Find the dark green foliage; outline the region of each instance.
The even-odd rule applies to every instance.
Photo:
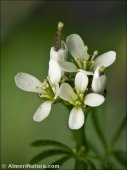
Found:
[[[56,161],[50,164],[51,165],[59,165],[59,167],[63,165],[66,161],[70,159],[70,157],[69,156],[65,156]],[[52,170],[55,170],[60,168],[52,168]],[[47,169],[47,168],[46,167],[46,169]]]
[[[104,153],[100,153],[92,141],[88,141],[86,135],[85,137],[84,127],[77,131],[73,131],[73,136],[75,137],[76,143],[76,147],[72,149],[73,148],[70,148],[64,144],[63,143],[51,140],[39,140],[35,141],[30,145],[33,147],[51,147],[54,149],[48,149],[43,151],[37,155],[32,159],[30,163],[33,164],[37,163],[49,157],[58,155],[59,156],[64,155],[61,159],[61,157],[56,161],[55,161],[49,165],[57,165],[62,166],[65,162],[71,158],[75,160],[74,170],[108,170],[117,168],[114,164],[110,158],[111,158],[112,155],[124,168],[126,165],[127,159],[126,154],[127,153],[120,150],[118,150],[114,149],[115,142],[119,139],[120,135],[124,129],[125,127],[126,122],[126,118],[125,117],[120,126],[117,130],[115,134],[114,134],[110,143],[107,142],[107,139],[101,128],[96,115],[96,110],[95,110],[90,114],[92,114],[91,118],[95,129],[100,141],[102,144]],[[97,160],[98,164],[96,165],[95,161],[96,162]],[[92,156],[90,153],[92,150]]]
[[[40,153],[36,156],[30,161],[31,164],[35,164],[39,162],[48,157],[50,157],[56,155],[68,155],[69,153],[69,152],[65,150],[55,149],[49,149],[51,150],[47,150]]]
[[[113,156],[117,159],[115,160],[118,160],[124,167],[127,162],[127,156],[126,152],[121,151],[117,150],[113,152]]]
[[[34,141],[31,145],[31,146],[36,147],[50,146],[63,148],[69,150],[71,149],[67,146],[59,142],[51,140],[36,140],[38,141]]]

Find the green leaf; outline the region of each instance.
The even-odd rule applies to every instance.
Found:
[[[109,160],[107,160],[109,159],[105,160],[102,162],[101,163],[99,169],[106,170],[110,170],[114,169],[114,167],[113,163]]]
[[[75,160],[75,168],[74,166],[75,169],[73,170],[80,170],[78,169],[82,170],[87,169],[87,164],[85,163],[81,160]]]
[[[126,155],[127,153],[123,151],[122,151],[117,150],[113,152],[113,155],[116,159],[118,161],[123,165],[126,166],[127,159]]]
[[[111,144],[114,145],[117,140],[119,137],[126,124],[126,122],[127,118],[125,117],[121,123],[121,124],[116,133],[112,140]]]
[[[99,124],[96,114],[96,109],[93,109],[92,112],[91,116],[92,118],[92,122],[94,126],[94,128],[95,128],[99,138],[102,143],[105,149],[107,147],[107,143],[105,138],[103,134],[99,125]]]
[[[30,162],[31,164],[35,164],[39,162],[48,157],[50,157],[56,155],[60,155],[64,154],[67,155],[71,155],[71,153],[65,150],[55,149],[49,149],[51,150],[47,150],[40,153],[33,158]]]
[[[31,146],[36,147],[49,146],[53,146],[62,147],[63,148],[71,151],[71,148],[70,148],[64,144],[56,141],[50,140],[36,140],[38,141],[34,141],[31,145]]]
[[[70,159],[70,156],[65,156],[60,159],[50,164],[51,165],[59,165],[59,167],[63,165],[66,161]],[[52,168],[52,170],[55,170],[60,168]],[[48,168],[44,169],[45,170]]]
[[[92,170],[96,170],[97,169],[92,161],[90,159],[88,160],[89,162],[89,168]]]
[[[78,157],[80,158],[76,159],[75,168],[75,170],[80,169],[85,170],[83,169],[90,170],[96,170],[96,168],[92,161],[87,159],[88,158],[82,157]]]

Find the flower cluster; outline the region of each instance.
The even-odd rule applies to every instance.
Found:
[[[84,123],[85,119],[85,107],[95,107],[101,105],[105,101],[105,97],[104,92],[107,78],[104,72],[106,67],[110,66],[114,62],[116,58],[116,53],[113,51],[109,51],[97,57],[98,53],[99,52],[95,51],[92,56],[88,54],[88,47],[84,45],[82,38],[76,34],[72,34],[67,37],[66,43],[61,39],[61,35],[63,27],[63,23],[59,22],[58,25],[58,29],[57,33],[55,46],[50,48],[50,55],[48,75],[46,79],[42,82],[33,76],[29,74],[20,72],[15,77],[15,82],[18,87],[23,90],[26,91],[38,93],[41,99],[43,99],[43,103],[39,107],[35,113],[33,117],[33,121],[39,122],[45,119],[50,113],[52,104],[59,102],[61,102],[68,106],[71,106],[71,110],[68,124],[71,129],[77,129],[81,128]],[[72,58],[71,62],[66,60],[69,58],[67,57],[70,52]]]

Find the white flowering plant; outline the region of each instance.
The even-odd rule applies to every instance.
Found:
[[[105,69],[115,62],[116,58],[116,53],[113,51],[108,51],[103,54],[98,56],[98,52],[94,51],[93,55],[88,54],[88,47],[84,43],[81,37],[77,34],[72,34],[67,37],[65,43],[62,39],[62,32],[64,24],[60,21],[58,24],[58,29],[56,35],[56,39],[54,47],[51,47],[50,51],[50,55],[48,75],[44,81],[42,82],[32,75],[22,72],[18,73],[15,77],[16,86],[25,91],[38,93],[39,96],[43,101],[33,116],[33,121],[39,122],[45,119],[50,114],[52,105],[56,103],[62,103],[70,111],[68,122],[68,126],[73,132],[77,143],[76,148],[71,148],[66,145],[56,141],[48,140],[38,140],[32,143],[34,147],[38,146],[42,147],[47,146],[52,146],[54,149],[49,149],[42,152],[36,156],[31,160],[31,164],[37,163],[50,156],[57,155],[64,155],[63,157],[52,164],[59,164],[60,166],[69,159],[72,158],[75,160],[75,169],[97,169],[88,152],[92,149],[87,145],[87,140],[84,131],[85,128],[88,128],[85,125],[89,111],[94,107],[99,106],[103,104],[106,98],[106,84],[107,78],[105,74]],[[68,61],[68,53],[72,56],[70,61]],[[105,163],[101,166],[105,167]],[[81,136],[79,141],[78,136]],[[107,169],[107,163],[106,166]]]

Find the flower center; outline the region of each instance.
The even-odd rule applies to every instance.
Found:
[[[78,68],[79,69],[85,70],[88,71],[92,71],[93,69],[94,64],[95,60],[94,62],[96,55],[99,53],[96,51],[95,50],[93,54],[91,57],[88,53],[88,48],[86,45],[84,48],[85,54],[84,52],[84,57],[80,57],[78,56],[74,58],[74,62]]]
[[[54,99],[54,94],[50,84],[48,81],[49,80],[45,80],[42,85],[42,92],[43,93],[39,94],[40,98],[44,98],[52,100]]]
[[[79,107],[83,106],[84,93],[83,95],[83,93],[75,92],[75,95],[72,96],[72,100],[68,102],[77,107]]]

